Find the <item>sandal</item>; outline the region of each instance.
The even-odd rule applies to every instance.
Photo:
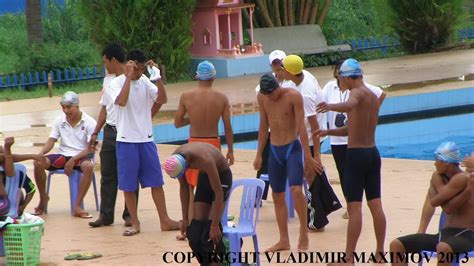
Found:
[[[140,234],[140,230],[138,230],[132,227],[133,228],[128,228],[123,232],[123,236],[133,236],[138,234],[139,232]]]

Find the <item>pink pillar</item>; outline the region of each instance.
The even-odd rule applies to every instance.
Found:
[[[253,10],[254,10],[252,6],[250,9],[249,15],[250,13],[250,34],[251,44],[249,45],[253,45],[254,43],[253,28]]]
[[[231,26],[230,13],[232,13],[228,11],[227,13],[228,31],[228,42],[229,48],[228,48],[229,50],[232,49],[232,41]]]

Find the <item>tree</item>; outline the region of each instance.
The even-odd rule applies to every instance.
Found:
[[[453,37],[456,29],[465,16],[463,8],[464,0],[389,0],[389,4],[395,13],[392,20],[392,26],[400,38],[400,42],[407,52],[414,53],[418,53],[427,52],[433,49],[447,44]]]
[[[256,27],[269,27],[288,26],[298,24],[317,24],[322,26],[330,7],[331,0],[302,0],[298,1],[288,0],[247,0],[246,3],[254,3],[256,6],[256,15],[253,17]]]
[[[43,43],[43,31],[42,27],[41,8],[41,0],[26,0],[26,22],[28,39],[28,43],[30,46],[36,43]]]
[[[166,66],[166,72],[168,80],[178,80],[189,74],[190,58],[188,50],[192,43],[191,24],[191,13],[194,9],[196,0],[163,1],[155,0],[143,0],[139,1],[127,0],[81,0],[81,9],[90,30],[90,35],[92,39],[98,46],[103,47],[109,43],[115,41],[120,43],[128,50],[135,48],[140,48],[147,52],[149,57]]]

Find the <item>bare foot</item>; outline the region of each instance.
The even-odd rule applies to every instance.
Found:
[[[324,232],[325,231],[325,227],[321,227],[323,228],[315,229],[309,229],[309,232]]]
[[[39,201],[38,206],[34,208],[34,212],[33,215],[37,215],[38,216],[44,214],[47,208],[47,205],[49,200],[49,196],[47,196],[43,199],[40,199],[40,203]]]
[[[343,220],[344,219],[349,219],[349,215],[347,211],[342,215]]]
[[[386,263],[385,258],[383,258],[381,254],[385,254],[384,253],[383,251],[376,251],[375,254],[375,259],[370,261],[373,263],[378,264],[384,264]]]
[[[269,248],[264,251],[267,252],[273,252],[285,250],[290,250],[290,243],[286,241],[282,241],[280,240],[279,242]]]
[[[179,234],[181,235],[177,235],[176,238],[177,241],[185,241],[186,240],[186,236]]]
[[[303,251],[308,250],[309,246],[309,239],[307,234],[300,234],[300,235],[297,248],[298,251]]]
[[[163,231],[167,231],[180,230],[181,226],[181,222],[176,221],[169,219],[167,222],[161,225],[161,230]]]

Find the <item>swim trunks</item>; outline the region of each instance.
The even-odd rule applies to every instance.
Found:
[[[216,147],[217,149],[221,150],[221,146],[219,137],[205,138],[196,138],[193,137],[189,138],[188,143],[199,142],[207,143],[212,145]],[[196,187],[198,182],[199,169],[189,169],[187,170],[186,171],[186,179],[188,183],[194,187]]]
[[[301,186],[303,183],[304,174],[303,159],[303,153],[300,141],[297,139],[287,145],[277,146],[270,144],[270,154],[268,164],[269,181],[274,193],[278,193],[285,192],[287,179],[290,187],[293,186]]]
[[[381,197],[381,176],[380,172],[381,168],[381,162],[380,155],[376,147],[372,147],[368,148],[348,148],[346,152],[345,168],[344,171],[345,190],[348,202],[362,202],[363,192],[365,191],[367,201]]]
[[[211,205],[214,200],[215,196],[214,190],[213,192],[207,173],[203,171],[199,171],[198,182],[194,199],[194,202],[203,202]],[[232,173],[229,167],[227,169],[220,172],[219,175],[220,180],[223,191],[224,199],[224,203],[228,199],[229,195],[232,185]]]
[[[474,248],[474,233],[473,229],[459,228],[447,227],[440,230],[439,234],[415,234],[399,237],[398,240],[402,243],[405,248],[406,252],[411,253],[417,253],[423,250],[430,251],[436,251],[436,247],[439,242],[443,242],[448,244],[450,246],[454,253],[459,253],[472,251]]]

